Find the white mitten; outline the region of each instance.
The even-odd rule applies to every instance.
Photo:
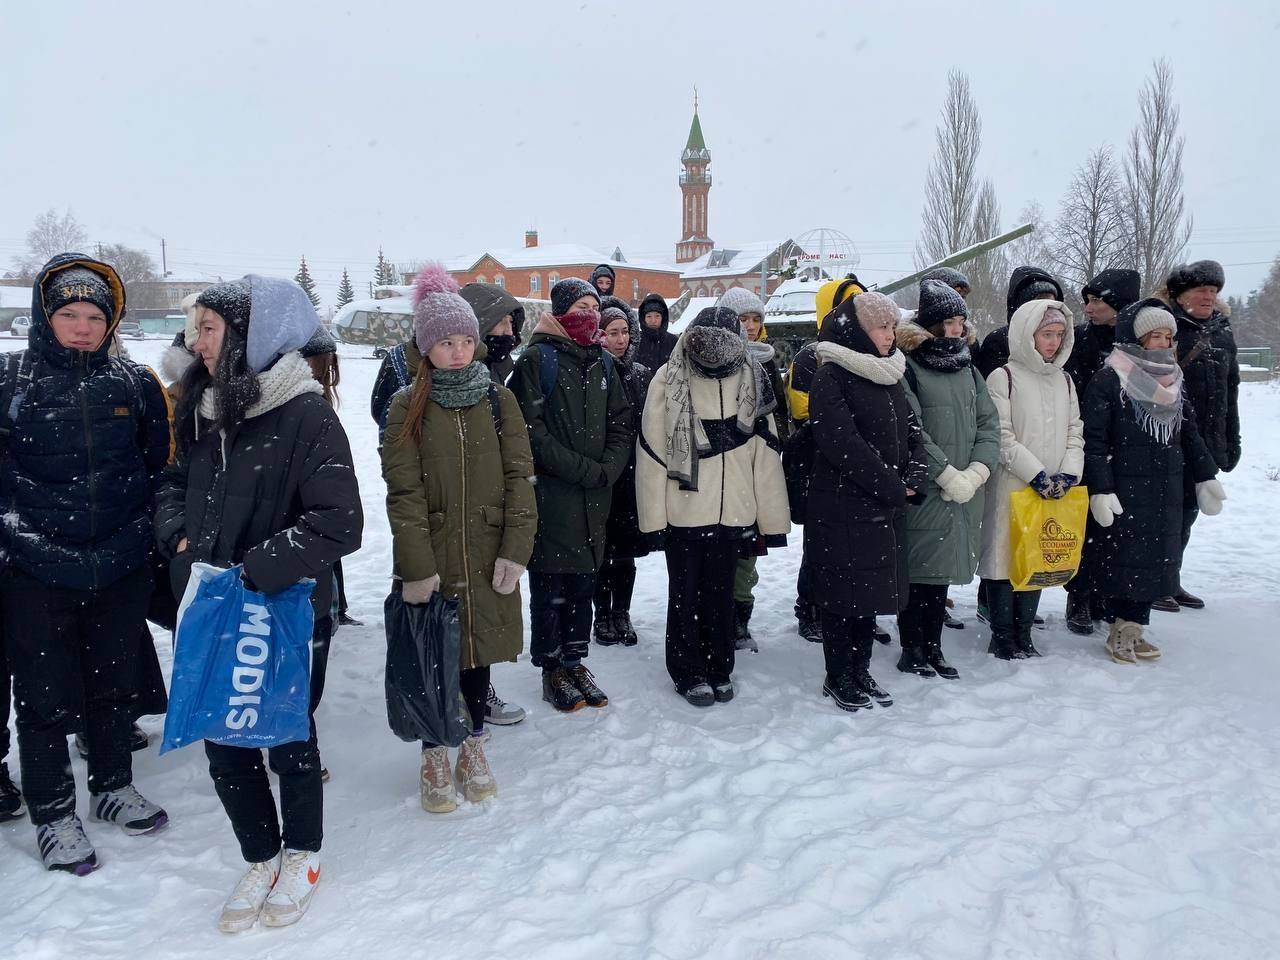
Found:
[[[1123,508],[1117,496],[1113,493],[1095,494],[1090,496],[1090,510],[1097,523],[1103,527],[1109,527],[1113,524],[1115,517],[1123,514]]]
[[[986,465],[978,461],[972,461],[962,473],[969,477],[974,486],[975,490],[979,489],[989,480],[990,472]]]
[[[402,582],[402,599],[404,603],[412,605],[426,604],[440,585],[440,578],[438,574],[422,580]]]
[[[963,504],[972,499],[976,492],[977,488],[967,472],[957,470],[949,464],[936,479],[942,489],[941,496],[943,500]]]
[[[495,563],[495,567],[492,584],[495,591],[502,595],[508,595],[515,590],[526,568],[519,564],[499,557]]]
[[[1201,513],[1211,516],[1221,513],[1223,503],[1227,498],[1225,491],[1217,478],[1212,479],[1195,484],[1197,502]]]

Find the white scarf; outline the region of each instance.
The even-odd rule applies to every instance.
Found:
[[[246,420],[263,414],[282,405],[295,397],[308,393],[323,394],[323,388],[315,379],[309,364],[296,350],[283,355],[273,366],[257,375],[260,388],[260,397],[245,413]],[[199,415],[210,421],[217,420],[219,390],[211,385],[205,388],[198,407]]]
[[[857,352],[832,342],[818,342],[815,346],[819,364],[831,362],[858,376],[880,385],[889,386],[902,380],[905,374],[906,365],[905,356],[901,350],[895,350],[890,355],[883,357]]]

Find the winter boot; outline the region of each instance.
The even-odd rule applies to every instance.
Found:
[[[948,628],[953,629],[965,629],[965,623],[953,616],[949,609],[944,611],[943,625]]]
[[[601,645],[609,646],[621,643],[623,638],[618,635],[612,615],[609,611],[597,608],[593,628],[593,635],[596,642]]]
[[[1173,600],[1181,607],[1183,607],[1197,610],[1204,609],[1205,605],[1204,600],[1180,588],[1173,596]]]
[[[758,645],[749,630],[749,623],[753,610],[753,601],[735,601],[735,651],[747,650],[754,653],[759,653]]]
[[[443,746],[424,747],[422,751],[420,774],[420,802],[423,809],[430,813],[448,813],[456,809],[457,803],[452,774],[450,769],[447,748]]]
[[[459,750],[457,763],[454,772],[456,780],[466,800],[470,802],[479,802],[495,795],[497,791],[496,782],[483,750],[481,739],[475,736],[469,736],[463,742]]]
[[[574,712],[585,706],[586,702],[583,694],[575,684],[573,679],[564,668],[558,667],[550,670],[544,669],[542,677],[543,685],[542,698],[560,712]]]
[[[1083,591],[1078,592],[1067,592],[1067,602],[1066,617],[1068,629],[1075,634],[1085,636],[1092,635],[1094,631],[1090,594]]]
[[[823,642],[823,634],[818,612],[814,605],[797,601],[795,608],[795,614],[798,624],[798,632],[803,639],[810,642],[819,643]]]
[[[674,689],[691,705],[702,708],[709,707],[715,703],[715,692],[709,683],[702,681],[683,689],[678,686]]]
[[[96,869],[98,865],[95,851],[87,836],[79,819],[74,813],[48,824],[37,826],[37,842],[46,870],[70,872],[78,876],[84,876]]]
[[[593,674],[583,663],[579,662],[566,672],[574,685],[581,693],[587,705],[593,707],[603,707],[608,705],[609,701],[607,696],[595,682]]]
[[[988,649],[988,653],[999,659],[1005,660],[1024,659],[1019,654],[1016,647],[1012,631],[1005,628],[992,625]]]
[[[1174,597],[1171,596],[1158,599],[1151,604],[1151,609],[1159,612],[1174,613],[1180,612],[1181,607]]]
[[[345,610],[339,612],[338,619],[339,626],[348,626],[359,627],[364,625],[362,621],[353,617]]]
[[[297,922],[305,914],[320,879],[320,852],[300,851],[286,848],[282,855],[280,873],[262,908],[260,919],[265,927],[283,927]]]
[[[873,626],[873,636],[876,641],[884,645],[889,645],[892,640],[891,635],[876,623]]]
[[[735,695],[735,689],[732,681],[728,680],[712,685],[715,703],[726,703],[732,700]]]
[[[490,683],[487,694],[485,708],[485,723],[496,725],[514,725],[524,720],[527,712],[520,706],[503,701],[496,693],[495,688]]]
[[[1138,626],[1138,632],[1141,633],[1141,627],[1128,621],[1117,618],[1111,625],[1109,634],[1105,642],[1106,649],[1114,662],[1125,664],[1135,664],[1137,660],[1134,650],[1134,636],[1133,631],[1127,628]]]
[[[7,764],[0,762],[0,823],[20,818],[27,811],[21,792],[13,782],[8,771]]]
[[[870,673],[864,670],[855,677],[857,683],[865,693],[881,707],[890,707],[893,703],[893,698],[889,693],[879,686]]]
[[[822,686],[822,696],[831,698],[840,709],[851,712],[871,708],[871,701],[867,694],[852,673],[845,673],[834,677],[827,675]]]
[[[945,658],[942,652],[940,638],[928,640],[925,652],[925,662],[940,677],[951,680],[959,679],[959,673]]]
[[[1039,591],[1024,591],[1012,593],[1014,620],[1014,638],[1016,651],[1023,658],[1037,658],[1042,656],[1032,643],[1032,630],[1035,619],[1035,609],[1039,602]]]
[[[262,908],[278,877],[281,858],[279,854],[269,860],[250,864],[247,870],[235,887],[223,907],[219,921],[219,929],[225,933],[238,933],[252,928],[258,920]]]
[[[896,668],[901,672],[914,674],[924,678],[933,678],[938,675],[929,664],[923,646],[919,645],[912,640],[903,640],[902,645],[902,652]]]
[[[116,790],[91,794],[91,819],[118,824],[127,835],[136,836],[152,833],[164,827],[168,822],[167,813],[159,806],[146,799],[130,784]]]
[[[613,616],[613,624],[615,632],[624,646],[635,646],[638,642],[638,637],[635,630],[628,610],[615,610]]]
[[[1135,656],[1141,660],[1155,660],[1161,658],[1161,651],[1157,646],[1145,638],[1144,633],[1145,628],[1140,625],[1137,625],[1139,631],[1135,636],[1133,650]]]

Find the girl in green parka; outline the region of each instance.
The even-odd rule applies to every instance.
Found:
[[[948,586],[971,583],[978,563],[984,499],[983,488],[1000,458],[1000,422],[984,381],[973,366],[971,349],[975,341],[968,323],[966,302],[954,289],[937,280],[924,280],[920,287],[920,304],[915,321],[899,324],[896,343],[907,357],[907,395],[921,423],[930,472],[924,502],[907,510],[908,562],[911,586],[908,606],[897,618],[902,652],[898,669],[924,677],[958,678],[958,671],[947,662],[940,647]]]
[[[461,630],[461,690],[469,708],[472,731],[460,747],[455,771],[450,770],[446,746],[424,743],[421,772],[421,803],[428,812],[445,813],[456,808],[454,778],[466,799],[475,802],[496,794],[496,783],[481,746],[491,663],[516,660],[523,647],[522,606],[518,584],[532,553],[538,513],[531,481],[533,465],[525,421],[513,394],[491,381],[486,365],[473,359],[480,334],[474,313],[447,272],[434,265],[423,270],[417,278],[414,334],[422,359],[412,389],[400,390],[391,402],[382,454],[395,572],[406,604],[425,604],[437,588],[458,599]]]

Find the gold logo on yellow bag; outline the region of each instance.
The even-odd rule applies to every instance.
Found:
[[[1040,548],[1044,562],[1054,565],[1064,562],[1070,558],[1079,539],[1077,534],[1061,525],[1055,517],[1048,517],[1040,529]]]

